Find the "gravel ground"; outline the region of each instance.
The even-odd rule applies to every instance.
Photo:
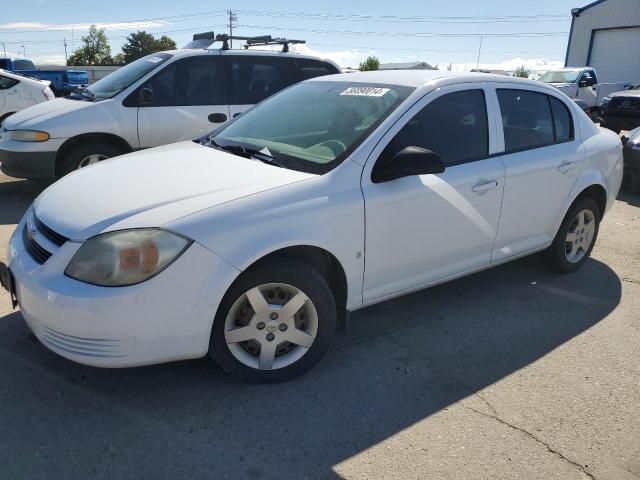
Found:
[[[550,274],[535,256],[354,313],[348,334],[338,336],[335,348],[313,371],[292,382],[270,386],[243,385],[225,376],[216,366],[205,360],[112,371],[76,365],[48,351],[28,331],[18,311],[12,311],[6,294],[0,293],[0,469],[1,479],[258,479],[348,478],[459,479],[639,479],[640,471],[640,197],[623,193],[604,221],[591,259],[575,275]],[[42,187],[0,176],[0,258],[4,258],[5,246],[21,214]]]

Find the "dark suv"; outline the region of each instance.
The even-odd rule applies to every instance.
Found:
[[[618,133],[622,130],[632,130],[640,125],[640,84],[628,90],[616,92],[603,99],[602,116],[602,126]]]

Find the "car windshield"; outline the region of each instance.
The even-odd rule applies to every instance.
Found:
[[[220,148],[242,155],[256,154],[257,158],[286,168],[320,174],[329,171],[341,162],[412,92],[413,88],[402,86],[345,82],[317,81],[300,83],[269,98],[224,127],[199,141],[215,148]]]
[[[138,80],[171,58],[171,55],[166,53],[155,53],[137,60],[111,73],[84,90],[85,96],[89,96],[93,100],[98,100],[111,98],[118,94]]]
[[[547,83],[571,83],[575,82],[579,75],[581,71],[547,71],[537,80]]]

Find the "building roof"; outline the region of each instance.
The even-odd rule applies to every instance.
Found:
[[[572,14],[575,10],[575,12],[580,13],[582,12],[606,1],[607,0],[597,0],[593,2],[583,7],[582,7],[572,10]]]
[[[379,70],[391,70],[414,69],[420,69],[435,70],[435,68],[426,62],[418,61],[413,62],[395,63],[385,63],[379,65]]]

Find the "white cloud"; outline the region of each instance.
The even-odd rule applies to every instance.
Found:
[[[0,30],[13,30],[18,32],[24,30],[64,31],[67,31],[72,29],[80,31],[88,30],[92,23],[62,24],[53,24],[38,22],[14,22],[10,23],[0,24]],[[169,24],[169,22],[157,20],[151,20],[147,21],[125,22],[95,23],[97,28],[108,30],[132,30],[144,28],[152,28],[163,27]]]
[[[536,58],[528,59],[519,57],[517,58],[510,59],[497,63],[480,63],[478,68],[485,69],[500,70],[513,71],[522,66],[533,71],[544,71],[552,69],[561,68],[564,66],[564,62],[545,58]],[[476,63],[455,63],[451,65],[453,71],[467,71],[476,68]]]

